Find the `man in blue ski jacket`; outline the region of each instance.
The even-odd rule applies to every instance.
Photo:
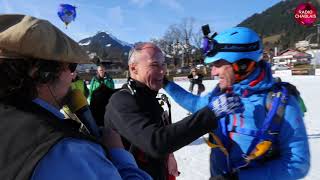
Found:
[[[211,179],[260,179],[258,180],[271,179],[285,180],[303,178],[308,172],[310,165],[310,155],[307,135],[303,120],[303,113],[299,106],[299,97],[295,97],[298,93],[292,92],[292,85],[285,83],[276,83],[273,78],[269,64],[261,59],[263,51],[261,39],[253,30],[243,27],[235,27],[216,35],[210,36],[205,33],[205,63],[211,65],[211,75],[219,77],[219,82],[215,89],[207,95],[202,97],[191,94],[173,82],[167,81],[164,88],[169,95],[178,103],[183,107],[189,111],[194,112],[208,104],[213,97],[226,92],[232,92],[240,96],[245,110],[241,113],[235,113],[220,119],[218,129],[213,130],[209,137],[208,144],[212,148],[210,158],[210,165]]]
[[[111,130],[104,130],[102,141],[80,130],[80,123],[69,119],[65,119],[63,114],[59,111],[65,103],[72,80],[76,75],[75,70],[78,63],[90,63],[89,58],[84,50],[74,41],[49,22],[29,16],[21,15],[0,15],[0,126],[0,179],[5,180],[94,180],[119,180],[123,179],[138,180],[147,180],[152,179],[149,175],[138,168],[133,156],[124,149],[119,135]]]

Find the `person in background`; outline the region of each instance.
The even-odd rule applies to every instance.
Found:
[[[211,43],[208,49],[205,53],[205,62],[211,66],[211,75],[219,77],[219,82],[215,88],[208,94],[202,97],[191,94],[173,82],[168,82],[164,88],[169,95],[179,104],[191,112],[195,112],[204,107],[210,102],[212,98],[227,92],[232,92],[240,96],[244,106],[244,112],[230,114],[220,119],[218,128],[213,130],[210,134],[208,144],[211,148],[210,163],[211,180],[245,180],[250,179],[269,180],[298,179],[302,178],[307,174],[310,167],[310,156],[308,140],[303,119],[303,112],[299,104],[299,94],[294,86],[284,82],[276,82],[272,76],[270,65],[265,61],[261,59],[263,50],[261,38],[253,30],[243,27],[234,27],[219,34],[210,39],[206,37]]]
[[[90,109],[95,120],[97,125],[100,127],[102,127],[104,126],[104,122],[105,108],[109,101],[109,100],[114,92],[115,93],[118,89],[113,89],[109,88],[103,84],[101,86],[94,91],[93,92],[91,96],[91,98]]]
[[[130,77],[127,83],[120,90],[113,94],[106,108],[105,119],[105,126],[114,129],[126,139],[130,143],[127,148],[133,153],[140,168],[141,168],[150,174],[154,180],[170,180],[179,175],[176,161],[174,157],[173,152],[192,142],[203,135],[216,128],[217,122],[219,118],[231,113],[241,111],[242,107],[239,97],[232,94],[223,94],[212,99],[210,105],[204,107],[192,115],[185,118],[178,122],[171,124],[169,117],[164,115],[164,110],[156,97],[163,84],[164,76],[166,72],[164,55],[158,46],[149,42],[143,42],[135,45],[131,50],[129,54],[128,64],[130,73]]]
[[[84,180],[103,180],[107,179],[114,180],[126,179],[145,180],[151,180],[150,176],[138,168],[133,156],[128,152],[124,150],[120,137],[117,133],[109,129],[104,129],[101,140],[88,134],[79,131],[80,124],[73,120],[65,119],[63,115],[59,110],[66,102],[69,96],[71,82],[75,77],[75,71],[78,63],[89,63],[89,58],[85,51],[73,40],[48,21],[25,15],[0,15],[0,126],[0,179],[35,180],[67,180],[71,179]]]
[[[105,88],[113,89],[115,88],[114,83],[114,82],[111,76],[107,74],[105,66],[104,66],[101,64],[100,64],[97,69],[97,75],[93,77],[90,83],[89,92],[89,96],[88,100],[90,104],[91,102],[91,98],[95,90],[96,90],[102,86],[105,86]]]
[[[196,68],[192,68],[191,71],[191,72],[188,76],[188,78],[190,82],[189,90],[192,94],[193,93],[194,85],[198,85],[197,95],[199,95],[200,97],[201,93],[205,90],[205,88],[202,82],[203,78],[203,75],[199,72],[198,71]]]
[[[77,89],[78,89],[82,92],[85,97],[88,97],[89,95],[89,90],[88,90],[86,82],[82,79],[80,78],[78,74],[77,74],[75,78],[72,80],[71,87],[72,90]]]

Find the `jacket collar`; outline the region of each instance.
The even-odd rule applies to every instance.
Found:
[[[140,81],[130,78],[128,80],[127,86],[130,86],[132,89],[137,91],[138,92],[142,92],[153,97],[156,97],[158,93],[158,91],[151,90],[148,86],[143,83],[140,82]]]
[[[97,81],[101,81],[107,78],[105,77],[107,76],[101,77],[98,75],[94,76],[94,77]]]
[[[58,119],[62,120],[66,117],[63,116],[65,115],[61,113],[59,109],[58,109],[52,105],[48,103],[40,98],[37,98],[32,101],[37,104],[43,108],[50,112],[58,118]]]

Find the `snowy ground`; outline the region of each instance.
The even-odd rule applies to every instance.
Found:
[[[303,179],[309,180],[313,180],[320,179],[320,121],[317,117],[320,113],[316,111],[319,110],[320,102],[320,76],[295,76],[291,77],[281,77],[283,81],[287,81],[297,86],[300,91],[308,110],[305,116],[305,122],[308,134],[311,153],[311,168],[308,175]],[[176,180],[205,180],[209,179],[209,154],[210,150],[203,140],[203,136],[189,145],[182,148],[174,153],[178,162],[179,169],[181,174]],[[173,122],[177,122],[187,115],[187,111],[182,108],[173,101],[172,102],[172,112]],[[206,88],[206,92],[210,91],[215,85],[218,82],[214,80],[203,81]],[[179,82],[179,84],[186,89],[188,88],[189,84],[188,82]]]

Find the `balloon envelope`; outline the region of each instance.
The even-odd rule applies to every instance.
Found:
[[[72,21],[74,21],[76,17],[76,7],[68,4],[60,4],[58,11],[58,13],[57,13],[60,19],[67,25]]]

